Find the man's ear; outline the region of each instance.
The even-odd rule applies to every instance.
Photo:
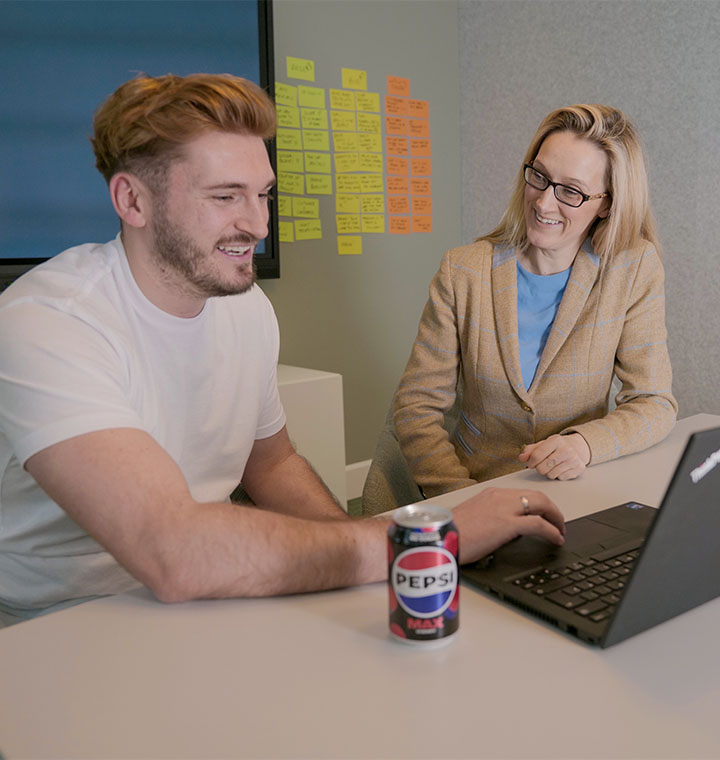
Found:
[[[146,226],[150,219],[150,192],[146,185],[136,176],[127,172],[119,172],[110,178],[109,187],[110,197],[116,212],[123,222],[133,227],[142,228]]]

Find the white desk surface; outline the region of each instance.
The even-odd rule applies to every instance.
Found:
[[[720,598],[607,650],[595,649],[466,587],[462,590],[460,631],[456,639],[441,649],[421,650],[393,641],[387,636],[386,585],[376,584],[355,589],[261,600],[233,600],[163,605],[143,591],[95,601],[0,631],[0,751],[9,760],[28,758],[629,758],[720,758]],[[632,499],[657,505],[689,431],[720,425],[720,416],[699,415],[680,422],[666,441],[644,453],[593,468],[574,482],[550,483],[527,471],[500,479],[500,485],[542,486],[570,517]],[[457,503],[468,491],[434,500],[446,504]]]

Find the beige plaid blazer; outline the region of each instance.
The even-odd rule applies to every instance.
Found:
[[[644,449],[664,438],[674,424],[678,407],[671,391],[671,368],[667,349],[664,307],[664,272],[658,255],[650,244],[616,255],[603,267],[588,238],[579,252],[529,391],[523,386],[518,347],[516,264],[515,250],[496,248],[484,241],[448,251],[433,279],[412,352],[395,397],[394,422],[399,443],[415,480],[429,497],[524,468],[517,458],[524,445],[558,433],[578,432],[587,440],[594,464]],[[462,389],[460,414],[455,429],[448,434],[441,423],[455,401],[458,382]],[[617,408],[609,412],[611,385],[615,374],[622,386],[616,397]]]

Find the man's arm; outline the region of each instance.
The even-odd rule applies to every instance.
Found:
[[[255,441],[242,478],[242,485],[256,505],[281,513],[311,519],[350,519],[306,460],[296,452],[284,427],[276,435]]]
[[[162,601],[179,601],[197,598],[259,596],[326,589],[382,580],[387,576],[386,532],[389,520],[307,520],[270,511],[224,503],[197,503],[192,497],[183,476],[174,461],[149,435],[137,429],[123,428],[87,433],[49,447],[27,459],[26,468],[50,497]],[[473,561],[520,534],[536,534],[560,544],[563,519],[556,507],[540,492],[487,489],[458,507],[454,514],[461,538],[461,562]],[[533,515],[524,516],[520,495],[528,498]]]

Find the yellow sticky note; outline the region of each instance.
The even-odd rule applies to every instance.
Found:
[[[318,151],[329,151],[329,133],[325,130],[303,130],[302,137],[303,146],[305,150]]]
[[[336,194],[336,213],[341,214],[360,214],[360,196],[356,195],[344,194]]]
[[[365,175],[357,175],[360,181],[360,192],[365,193],[382,193],[385,189],[382,176],[375,174],[367,174]]]
[[[331,176],[326,174],[306,174],[306,186],[308,194],[323,195],[332,195],[332,183]]]
[[[333,131],[347,131],[354,132],[356,129],[356,120],[354,111],[343,111],[331,110],[330,115],[330,120]]]
[[[343,90],[334,89],[330,89],[330,109],[355,110],[356,106],[355,93]]]
[[[304,218],[312,218],[314,219],[319,217],[319,203],[318,199],[303,197],[294,197],[292,200],[293,212],[293,216]]]
[[[277,165],[278,171],[289,172],[303,172],[304,170],[303,156],[302,152],[296,151],[278,150],[277,151]]]
[[[336,188],[338,194],[344,194],[361,193],[362,191],[361,177],[356,175],[346,174],[338,174],[336,177]]]
[[[360,151],[365,152],[374,152],[381,153],[383,148],[382,143],[382,138],[380,134],[364,134],[360,133],[357,137],[358,146]]]
[[[287,243],[294,242],[294,225],[292,221],[280,221],[278,227],[279,238],[279,242],[285,242]]]
[[[287,172],[278,172],[277,181],[277,187],[279,192],[297,194],[302,195],[304,192],[304,176],[305,175]]]
[[[323,88],[313,87],[305,85],[299,85],[297,88],[298,102],[301,107],[306,107],[320,109],[325,109],[325,91]]]
[[[278,149],[301,150],[303,146],[302,141],[302,135],[300,130],[278,128],[276,135],[276,145]]]
[[[359,132],[371,133],[379,135],[381,134],[382,128],[381,118],[379,114],[357,113],[357,128]]]
[[[379,94],[377,93],[358,92],[356,95],[356,100],[357,110],[362,111],[378,113],[380,112],[380,101]]]
[[[321,221],[318,219],[304,219],[295,221],[295,235],[298,240],[313,240],[322,238],[322,230]]]
[[[292,197],[283,195],[278,195],[278,214],[281,216],[292,216]]]
[[[357,152],[359,143],[358,142],[358,135],[353,132],[333,132],[333,142],[334,150],[338,152]]]
[[[359,236],[349,236],[338,236],[337,240],[338,248],[338,255],[357,255],[362,254],[362,238]]]
[[[297,104],[297,87],[293,85],[277,82],[275,82],[275,101],[277,105],[296,106]]]
[[[305,171],[317,173],[331,173],[331,159],[329,153],[305,152]]]
[[[361,212],[364,214],[384,214],[385,210],[385,202],[384,195],[373,194],[371,195],[362,195],[360,199],[361,201]]]
[[[361,223],[359,214],[336,214],[336,226],[338,234],[359,233],[361,232]]]
[[[279,105],[276,106],[277,120],[278,127],[293,128],[300,128],[300,113],[298,107]]]
[[[303,129],[311,129],[324,130],[328,128],[327,111],[323,109],[315,109],[301,108],[300,111]]]
[[[358,156],[358,170],[361,171],[375,173],[383,173],[383,158],[382,154],[366,153],[360,153]]]
[[[346,68],[342,68],[341,72],[343,88],[357,90],[367,90],[367,75],[366,71],[352,69]]]
[[[385,215],[363,215],[361,220],[362,232],[365,233],[385,233]]]
[[[337,173],[343,173],[357,171],[359,171],[358,154],[354,153],[334,153],[335,169]]]
[[[311,82],[315,81],[314,61],[312,60],[286,56],[286,69],[287,77],[291,79],[298,79]]]

